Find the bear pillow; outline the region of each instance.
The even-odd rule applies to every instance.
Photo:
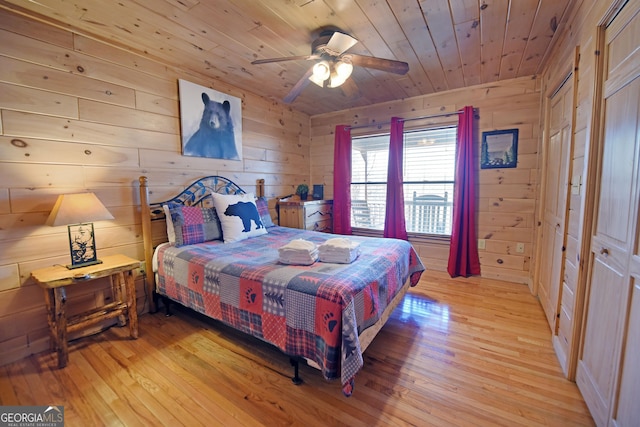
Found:
[[[267,233],[266,228],[262,221],[255,202],[255,196],[251,193],[236,195],[226,195],[214,193],[212,195],[214,205],[218,214],[222,228],[223,239],[224,243],[230,243],[240,241],[252,237],[262,235]]]

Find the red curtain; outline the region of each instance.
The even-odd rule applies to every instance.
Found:
[[[404,205],[403,180],[403,120],[397,117],[392,117],[391,121],[389,154],[388,159],[388,169],[384,237],[394,238],[408,240],[406,229]]]
[[[451,277],[463,276],[480,275],[480,264],[476,240],[475,217],[475,169],[473,139],[473,107],[467,105],[459,116],[455,183],[453,207],[452,230],[448,266],[447,270]]]
[[[334,157],[333,204],[333,233],[347,235],[351,235],[352,231],[350,219],[351,203],[351,172],[352,150],[352,144],[350,128],[344,125],[337,125],[335,132]]]

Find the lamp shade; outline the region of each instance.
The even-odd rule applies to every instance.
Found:
[[[314,65],[313,70],[313,76],[318,79],[323,81],[327,79],[329,77],[330,73],[330,66],[328,62],[326,61],[321,61]]]
[[[320,87],[324,87],[324,82],[329,78],[330,74],[330,64],[326,61],[322,61],[317,63],[313,66],[313,73],[308,79]]]
[[[89,222],[114,219],[112,215],[100,201],[94,193],[79,193],[75,194],[59,195],[57,200],[46,222],[50,226],[56,226],[85,223]]]
[[[343,84],[346,80],[351,74],[353,70],[353,66],[351,63],[340,61],[338,61],[334,67],[334,71],[331,75],[331,78],[329,86],[330,88],[334,88],[338,87]]]

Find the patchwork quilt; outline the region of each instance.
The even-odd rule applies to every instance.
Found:
[[[358,334],[375,323],[407,279],[415,286],[425,268],[410,243],[402,240],[348,236],[360,244],[361,255],[352,264],[338,264],[317,262],[309,266],[284,265],[278,262],[278,248],[295,239],[309,240],[319,245],[336,235],[276,226],[268,229],[268,233],[239,242],[223,244],[220,240],[178,247],[168,245],[158,248],[158,271],[157,292],[208,316],[275,345],[287,355],[306,358],[318,363],[326,380],[340,377],[344,394],[351,395],[355,376],[364,364]]]

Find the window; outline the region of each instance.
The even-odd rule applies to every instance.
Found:
[[[451,231],[453,196],[455,171],[455,158],[457,126],[410,131],[405,131],[403,159],[405,213],[407,232],[443,235],[450,235]],[[356,137],[352,138],[351,226],[355,227],[380,230],[384,229],[388,155],[390,134]]]

